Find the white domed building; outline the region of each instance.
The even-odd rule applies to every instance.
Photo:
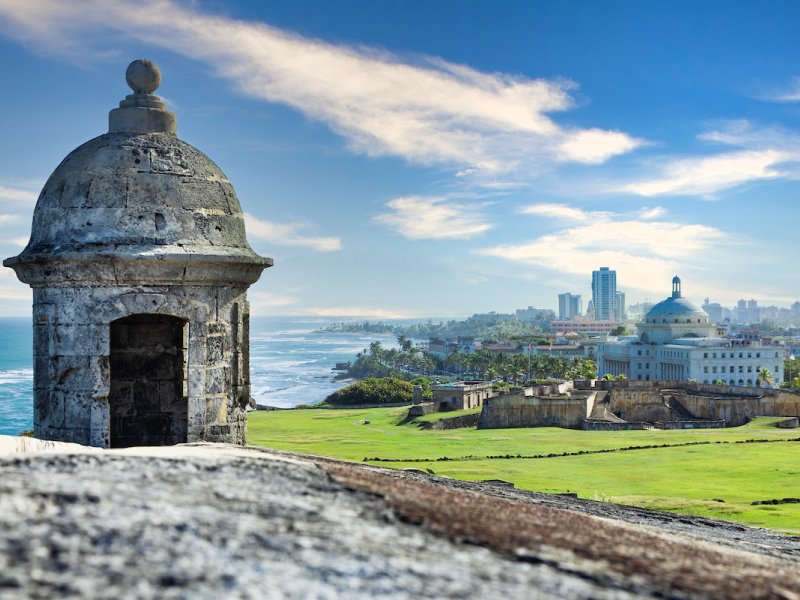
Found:
[[[784,348],[756,345],[746,345],[716,336],[716,328],[705,311],[681,295],[681,279],[676,276],[672,282],[672,295],[654,306],[637,325],[637,335],[612,338],[598,348],[598,375],[622,375],[632,380],[657,381],[682,381],[691,380],[703,383],[714,383],[720,381],[733,386],[758,386],[758,375],[762,368],[768,369],[772,375],[772,383],[760,383],[764,387],[778,387],[783,376]]]

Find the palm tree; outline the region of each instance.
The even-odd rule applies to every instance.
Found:
[[[773,383],[773,379],[772,374],[768,368],[764,367],[759,369],[757,378],[756,383],[759,387],[763,384],[771,385]]]
[[[370,343],[369,350],[369,354],[379,360],[382,358],[383,353],[383,349],[380,341],[375,341]]]
[[[412,350],[413,346],[412,341],[402,334],[397,336],[397,342],[399,346],[401,351],[408,352]]]

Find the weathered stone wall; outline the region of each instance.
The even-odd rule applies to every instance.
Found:
[[[658,389],[641,390],[621,389],[614,389],[609,395],[609,407],[610,411],[626,421],[641,421],[646,422],[667,421],[675,419],[675,415],[666,405]]]
[[[716,420],[694,420],[686,421],[678,420],[674,421],[658,422],[654,423],[654,425],[657,429],[668,430],[691,429],[701,428],[705,429],[710,428],[725,428],[727,425],[725,420],[718,419]]]
[[[610,392],[610,410],[624,419],[630,421],[664,422],[682,420],[681,415],[670,409],[664,402],[664,396],[673,398],[694,417],[708,421],[725,420],[728,426],[740,426],[758,416],[800,416],[800,393],[768,388],[759,389],[728,386],[717,386],[688,383],[677,388],[675,382],[670,382],[673,387],[663,390],[659,387],[621,386],[615,385]]]
[[[616,422],[591,419],[583,420],[582,429],[594,431],[609,431],[632,430],[642,430],[646,428],[647,423],[641,422]]]
[[[169,315],[188,322],[186,385],[188,419],[187,438],[189,442],[202,440],[244,444],[246,439],[246,405],[250,401],[248,352],[249,338],[249,310],[244,287],[169,286],[69,287],[34,288],[34,433],[37,438],[73,442],[102,447],[111,446],[109,396],[111,388],[110,351],[110,324],[117,319],[139,314]]]
[[[624,382],[597,382],[599,390],[608,390],[606,396],[608,410],[628,422],[630,427],[620,424],[604,425],[603,419],[593,419],[582,427],[595,430],[642,429],[646,423],[665,428],[682,428],[694,418],[694,427],[740,426],[757,416],[800,416],[800,393],[770,388],[757,389],[675,382]],[[493,398],[485,403],[479,422],[478,428],[543,426],[581,427],[583,419],[591,413],[593,396],[585,397],[553,398],[527,397],[520,393]]]
[[[416,404],[412,405],[409,409],[408,418],[412,418],[421,416],[435,412],[439,410],[438,404],[431,402],[422,402],[424,403]]]
[[[683,405],[696,416],[705,419],[724,419],[731,426],[743,425],[753,418],[759,416],[800,416],[800,394],[786,392],[775,391],[761,398],[710,397],[705,395],[681,394],[676,396]]]
[[[567,428],[580,428],[587,411],[586,398],[577,397],[551,398],[542,398],[520,394],[510,394],[488,399],[485,402],[478,423],[478,429],[544,426],[555,426]]]
[[[475,413],[446,418],[445,418],[433,423],[423,425],[423,429],[440,430],[449,430],[463,428],[474,427],[478,424],[480,413]]]

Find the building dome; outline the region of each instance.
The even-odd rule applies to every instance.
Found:
[[[697,323],[696,319],[701,319],[707,323],[709,317],[707,313],[688,299],[681,297],[670,297],[652,307],[645,317],[645,322],[660,322],[665,319],[680,319],[684,322],[688,319],[694,319]]]
[[[708,323],[709,316],[706,312],[687,299],[682,297],[680,278],[676,275],[672,280],[672,296],[652,307],[645,317],[645,323]]]
[[[71,280],[118,278],[137,269],[131,267],[143,261],[150,264],[149,271],[156,280],[175,279],[182,283],[205,278],[253,282],[272,261],[258,256],[247,243],[242,210],[233,188],[221,170],[204,154],[175,135],[175,117],[157,96],[150,95],[161,80],[157,67],[149,61],[136,61],[128,68],[127,81],[134,90],[109,116],[109,133],[96,137],[71,152],[54,171],[43,188],[35,208],[30,241],[21,254],[7,261],[28,284],[42,275],[41,264],[53,263],[61,275]],[[153,262],[164,267],[153,273]]]
[[[670,343],[677,338],[704,338],[713,335],[714,327],[710,322],[708,314],[692,302],[682,296],[680,279],[676,275],[672,282],[672,295],[666,299],[652,307],[645,316],[644,320],[636,325],[640,342],[661,344]]]

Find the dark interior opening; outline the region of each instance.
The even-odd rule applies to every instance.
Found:
[[[111,448],[147,445],[169,445],[186,442],[188,426],[187,360],[187,322],[173,316],[138,314],[113,321],[110,326],[110,393],[109,400],[111,427]]]

